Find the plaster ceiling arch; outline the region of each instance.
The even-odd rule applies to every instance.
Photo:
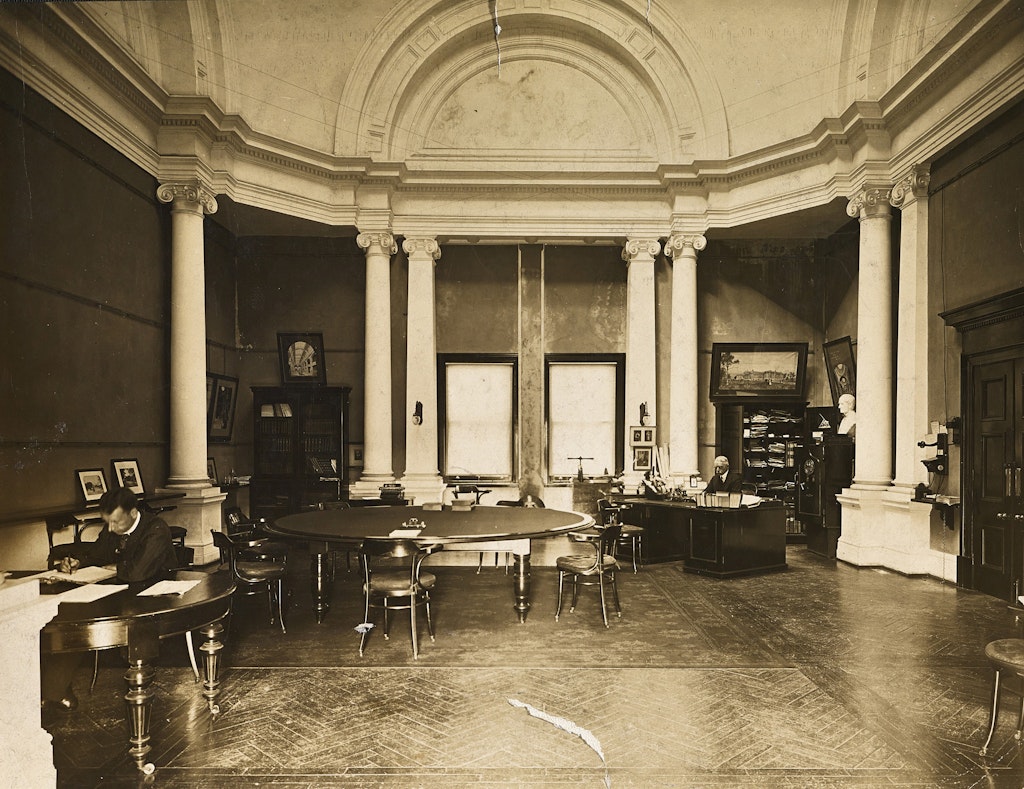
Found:
[[[421,0],[399,6],[380,23],[356,60],[340,100],[336,128],[335,154],[368,156],[386,160],[393,152],[402,153],[410,140],[427,135],[434,118],[411,117],[406,108],[411,104],[423,105],[432,91],[442,90],[450,98],[462,82],[480,73],[478,68],[468,74],[452,66],[461,62],[473,62],[487,52],[496,69],[499,51],[522,61],[528,45],[539,47],[546,42],[562,52],[562,64],[586,75],[596,85],[609,74],[617,74],[614,85],[634,84],[642,89],[640,96],[618,97],[617,104],[628,108],[640,101],[654,120],[646,123],[645,134],[655,134],[659,162],[676,162],[728,156],[729,142],[725,105],[716,82],[683,30],[667,19],[649,25],[638,8],[620,0],[565,0],[556,10],[519,0],[510,9],[502,8],[499,20],[502,30],[496,41],[490,3]],[[601,53],[573,61],[573,53]],[[440,73],[447,74],[447,82],[438,79]],[[548,63],[558,61],[548,53]]]

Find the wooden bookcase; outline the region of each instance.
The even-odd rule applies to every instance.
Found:
[[[254,460],[250,491],[251,517],[270,519],[299,511],[318,502],[342,498],[347,487],[348,410],[350,387],[300,386],[252,387],[254,428],[253,433]]]
[[[748,401],[716,403],[716,441],[717,453],[728,457],[732,468],[742,471],[744,482],[756,486],[758,496],[780,500],[787,505],[787,536],[798,538],[804,535],[800,522],[795,516],[794,503],[797,467],[806,440],[804,422],[805,402],[773,401],[752,398]]]

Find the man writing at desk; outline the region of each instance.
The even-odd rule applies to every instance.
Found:
[[[59,546],[59,552],[51,553],[51,561],[60,556],[59,571],[70,574],[81,566],[116,564],[118,581],[132,583],[147,583],[164,579],[178,564],[168,525],[158,515],[140,512],[136,494],[128,488],[111,488],[99,499],[99,512],[106,525],[95,541]],[[41,680],[44,709],[61,708],[71,711],[77,707],[77,700],[71,689],[71,680],[85,653],[68,652],[44,656],[41,665]]]
[[[741,492],[742,476],[737,472],[731,471],[729,459],[724,456],[719,456],[714,459],[714,472],[704,491],[709,494],[735,492]]]

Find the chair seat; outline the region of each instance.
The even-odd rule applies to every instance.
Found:
[[[284,542],[267,539],[257,540],[255,545],[238,548],[238,557],[244,561],[249,560],[255,561],[280,559],[286,557],[288,553],[288,544]]]
[[[254,582],[277,579],[283,577],[286,573],[287,568],[286,565],[272,562],[248,561],[236,561],[236,573],[241,579]]]
[[[574,574],[595,574],[599,571],[595,566],[595,557],[592,553],[591,555],[570,555],[558,557],[556,561],[556,565],[557,569]],[[607,554],[602,557],[602,569],[610,569],[617,568],[617,563],[615,559]]]
[[[1016,673],[1024,673],[1024,639],[1010,638],[990,642],[985,648],[986,657],[1001,668]]]
[[[641,534],[645,532],[644,527],[631,524],[621,524],[621,536],[630,535]]]
[[[405,571],[396,572],[384,571],[374,571],[371,577],[370,585],[372,594],[391,596],[410,595],[414,592],[410,585],[410,574]],[[432,589],[436,582],[436,576],[432,573],[422,570],[419,581],[421,589]]]

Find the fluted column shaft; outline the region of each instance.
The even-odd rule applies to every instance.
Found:
[[[206,357],[206,324],[203,215],[218,210],[214,196],[198,184],[168,183],[158,187],[157,197],[162,202],[171,204],[171,269],[170,362],[170,462],[168,483],[180,487],[205,487],[207,483],[207,442]]]
[[[383,484],[394,481],[392,441],[392,385],[391,364],[392,342],[391,332],[390,271],[391,256],[398,251],[394,237],[388,232],[359,233],[356,240],[359,247],[365,250],[366,262],[365,304],[364,415],[364,466],[358,487],[367,487],[370,494]]]
[[[897,347],[895,485],[910,489],[920,482],[927,482],[928,472],[921,462],[917,443],[929,430],[927,406],[928,398],[928,341],[927,285],[928,269],[928,170],[922,167],[916,169],[893,188],[890,203],[901,210],[900,265],[898,301]]]
[[[673,259],[670,371],[670,401],[669,420],[671,433],[669,437],[671,473],[677,485],[694,475],[699,476],[698,437],[698,335],[697,292],[697,253],[706,247],[706,238],[700,234],[672,235],[666,246],[666,254]]]
[[[850,216],[858,216],[860,221],[857,344],[857,379],[856,408],[858,417],[856,426],[854,487],[881,488],[891,486],[893,443],[892,351],[891,213],[888,187],[867,187],[850,201],[847,211]]]
[[[441,255],[439,246],[434,238],[405,238],[402,248],[408,256],[408,310],[406,423],[406,466],[404,478],[407,493],[434,487],[439,483],[438,458],[435,302],[435,262]],[[422,405],[419,424],[414,417],[417,402]]]
[[[649,415],[648,424],[655,424],[657,409],[657,395],[656,374],[657,364],[655,319],[656,307],[654,273],[654,260],[661,250],[661,243],[656,239],[629,239],[622,253],[622,258],[628,264],[627,287],[626,369],[625,395],[626,437],[625,480],[629,484],[640,478],[643,472],[633,470],[629,439],[629,427],[638,423],[641,404],[645,404]]]

